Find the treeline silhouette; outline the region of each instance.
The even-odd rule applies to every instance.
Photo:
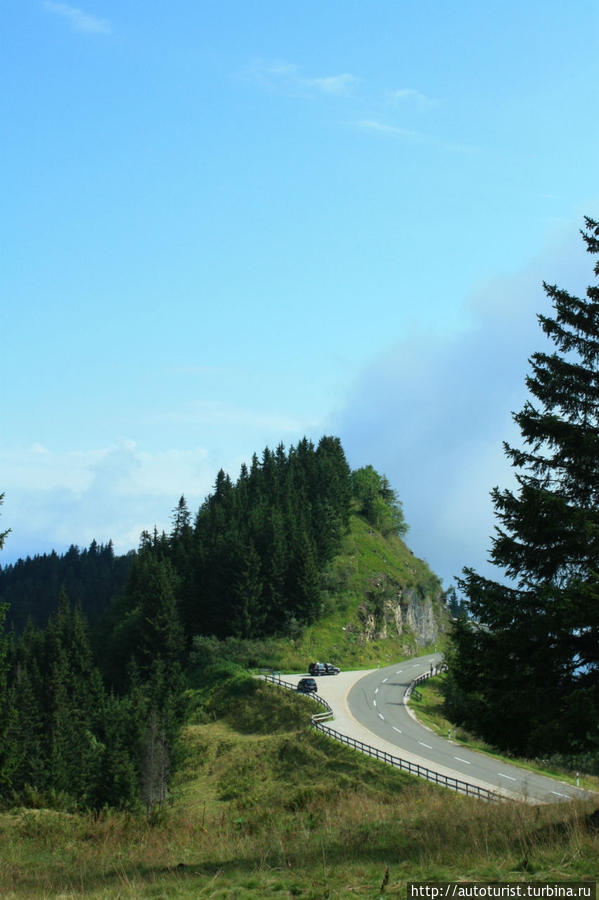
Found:
[[[73,544],[65,554],[60,555],[55,552],[20,559],[0,570],[0,603],[7,603],[9,608],[7,622],[19,633],[23,631],[29,618],[36,625],[45,626],[56,607],[61,590],[65,591],[70,600],[82,609],[91,623],[95,622],[111,601],[124,588],[135,553],[118,556],[114,554],[112,542],[99,545],[94,539],[88,548],[81,550]]]

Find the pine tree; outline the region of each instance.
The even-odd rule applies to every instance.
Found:
[[[466,596],[469,612],[476,624],[460,619],[455,628],[447,699],[454,718],[498,745],[529,753],[582,748],[593,744],[599,718],[599,288],[591,285],[582,300],[553,285],[543,284],[554,309],[554,317],[539,315],[540,326],[557,349],[533,354],[527,384],[532,397],[514,417],[523,437],[521,449],[504,444],[506,453],[516,471],[517,491],[493,489],[492,497],[499,526],[492,544],[491,561],[504,571],[508,584],[486,579],[468,567],[459,583]],[[591,254],[599,253],[599,224],[587,218],[583,237]]]
[[[98,777],[103,749],[96,736],[101,726],[101,712],[104,702],[104,690],[100,675],[93,663],[86,623],[80,610],[71,608],[66,594],[62,591],[58,609],[44,633],[43,650],[45,683],[41,706],[44,711],[48,761],[48,787],[68,794],[85,803],[92,792]],[[30,755],[31,764],[34,770],[36,766]]]
[[[98,809],[107,804],[112,807],[124,809],[135,809],[139,801],[139,786],[140,776],[138,763],[140,754],[141,738],[145,728],[145,722],[138,705],[129,697],[118,698],[112,695],[106,695],[98,716],[100,727],[98,732],[101,739],[99,746],[99,761],[95,781],[89,790],[89,799],[91,807]]]
[[[172,673],[179,672],[184,650],[183,632],[175,598],[174,586],[176,577],[168,561],[160,558],[153,552],[140,556],[135,562],[128,587],[131,605],[138,611],[137,622],[134,632],[134,653],[143,674],[151,672],[155,659],[162,658]]]
[[[8,608],[8,604],[0,604],[0,791],[10,785],[12,773],[17,764],[17,756],[15,743],[12,734],[16,713],[14,695],[9,680],[11,638],[4,633],[4,624]],[[9,530],[0,533],[0,550],[2,547]],[[0,494],[0,506],[3,502],[4,494]]]
[[[0,549],[2,549],[6,537],[9,533],[11,529],[8,529],[3,532],[0,532]],[[0,494],[0,505],[2,505],[4,498],[4,493]]]
[[[7,605],[3,603],[0,607],[0,792],[7,790],[11,784],[13,772],[18,763],[18,752],[14,737],[14,728],[16,716],[16,708],[13,688],[10,682],[9,675],[12,652],[12,635],[4,634],[4,623],[7,611]]]
[[[265,583],[265,600],[266,616],[265,629],[266,633],[277,633],[286,625],[286,579],[288,564],[288,552],[283,515],[281,509],[275,508],[270,513],[268,525],[268,539],[269,553],[267,559],[267,573]]]
[[[294,617],[297,621],[309,623],[315,620],[320,612],[322,603],[320,588],[320,580],[313,547],[306,532],[299,534],[296,545],[293,550],[289,562],[287,586],[288,608],[288,618]]]
[[[264,624],[263,584],[260,559],[251,540],[245,547],[236,567],[238,571],[236,580],[231,630],[235,636],[246,638],[256,637],[261,634]]]

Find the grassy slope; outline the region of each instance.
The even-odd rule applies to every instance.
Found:
[[[418,652],[414,636],[407,631],[401,637],[391,635],[383,640],[364,642],[362,638],[359,610],[374,581],[384,575],[388,583],[394,582],[405,590],[413,589],[420,594],[436,596],[439,589],[439,580],[422,560],[416,558],[401,539],[394,535],[384,536],[374,530],[361,516],[353,515],[341,551],[322,576],[324,607],[322,617],[295,638],[227,642],[226,655],[242,664],[255,668],[265,666],[282,671],[304,671],[311,660],[329,660],[347,669],[384,665]],[[445,615],[438,604],[440,617]]]
[[[120,900],[132,898],[247,898],[251,900],[273,897],[329,898],[376,897],[389,867],[385,897],[405,897],[405,883],[411,880],[488,880],[547,881],[594,879],[599,851],[599,837],[587,819],[591,808],[558,806],[535,809],[514,804],[490,805],[461,797],[389,769],[313,732],[307,725],[313,702],[241,675],[230,678],[231,667],[219,661],[212,675],[217,687],[192,692],[194,712],[184,732],[186,762],[178,775],[173,804],[148,823],[145,818],[109,812],[98,817],[41,810],[19,810],[0,815],[0,897],[16,900],[63,897]],[[346,625],[357,621],[357,610],[374,578],[383,574],[405,587],[435,591],[436,577],[396,538],[384,539],[355,516],[342,552],[325,575],[326,609],[324,617],[294,641],[240,642],[232,655],[283,669],[303,669],[310,658],[332,658],[346,668],[384,663],[416,649],[411,636],[364,644]]]
[[[387,897],[405,897],[407,880],[477,880],[554,881],[595,879],[599,837],[587,819],[589,808],[556,806],[538,809],[512,804],[489,804],[462,797],[392,770],[310,730],[307,721],[313,706],[309,700],[253,680],[238,678],[204,697],[196,711],[196,722],[185,729],[187,762],[179,777],[175,802],[152,823],[111,812],[98,818],[37,810],[0,815],[0,897],[16,900],[61,897],[112,900],[119,898],[234,898],[256,900],[273,897],[328,898],[377,898],[388,866]]]

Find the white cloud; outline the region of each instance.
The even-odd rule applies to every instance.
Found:
[[[340,95],[350,93],[353,87],[360,79],[348,73],[344,73],[336,76],[308,79],[302,79],[303,83],[327,94]]]
[[[319,95],[336,96],[349,96],[361,79],[349,73],[343,73],[335,75],[307,77],[302,74],[299,66],[280,60],[256,60],[250,68],[249,77],[253,80],[272,90],[296,96],[306,97]]]
[[[419,138],[423,137],[419,132],[391,125],[372,119],[364,119],[350,123],[355,127],[361,130],[375,132],[403,137],[414,138]]]
[[[474,146],[447,140],[415,130],[402,128],[402,127],[386,123],[376,119],[361,119],[348,123],[352,127],[367,132],[399,138],[408,139],[433,147],[439,150],[463,154],[469,154],[477,152],[478,148]]]
[[[387,92],[387,97],[390,103],[397,105],[408,102],[416,105],[421,109],[427,108],[437,105],[437,101],[428,97],[419,91],[411,88],[403,88]]]
[[[0,450],[0,460],[6,492],[3,514],[11,529],[10,540],[6,542],[1,559],[6,562],[21,556],[54,548],[60,551],[71,544],[88,545],[93,538],[103,542],[113,540],[117,552],[124,552],[136,546],[142,530],[156,527],[169,531],[170,514],[182,493],[186,495],[191,509],[197,508],[211,489],[219,464],[205,448],[197,447],[186,450],[147,451],[127,440],[106,448],[90,450],[47,450],[41,454],[37,446]]]
[[[264,414],[215,404],[202,404],[183,412],[158,415],[153,423],[158,433],[169,433],[171,425],[190,424],[203,435],[204,444],[180,449],[148,449],[131,440],[123,440],[106,447],[87,449],[57,449],[36,443],[26,447],[0,446],[0,467],[5,500],[1,511],[3,527],[11,527],[11,532],[0,557],[0,566],[21,557],[55,550],[61,553],[72,544],[87,546],[94,539],[105,544],[112,539],[116,552],[123,553],[137,546],[142,530],[170,531],[172,510],[183,493],[193,514],[212,490],[218,470],[222,468],[236,480],[243,462],[249,463],[253,452],[268,444],[273,448],[281,440],[292,442],[309,431],[304,425],[283,416]]]
[[[75,31],[87,34],[108,34],[111,30],[110,22],[106,19],[96,17],[79,9],[63,3],[50,2],[52,0],[45,0],[43,6],[46,11],[66,19]]]

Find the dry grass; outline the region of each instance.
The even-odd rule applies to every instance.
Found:
[[[242,732],[223,720],[187,728],[188,761],[179,783],[175,802],[154,821],[111,812],[98,816],[22,810],[0,816],[0,897],[9,899],[84,898],[99,900],[227,898],[368,898],[377,898],[388,866],[390,871],[384,897],[405,897],[405,882],[412,880],[458,880],[566,881],[596,878],[599,836],[589,817],[593,807],[581,805],[534,807],[510,803],[490,804],[459,796],[397,772],[309,730],[306,726],[283,729],[292,708],[298,720],[307,713],[301,698],[270,692],[282,702],[279,732],[265,735],[260,715],[257,734],[248,729],[251,704],[261,702],[260,696],[248,697]]]

